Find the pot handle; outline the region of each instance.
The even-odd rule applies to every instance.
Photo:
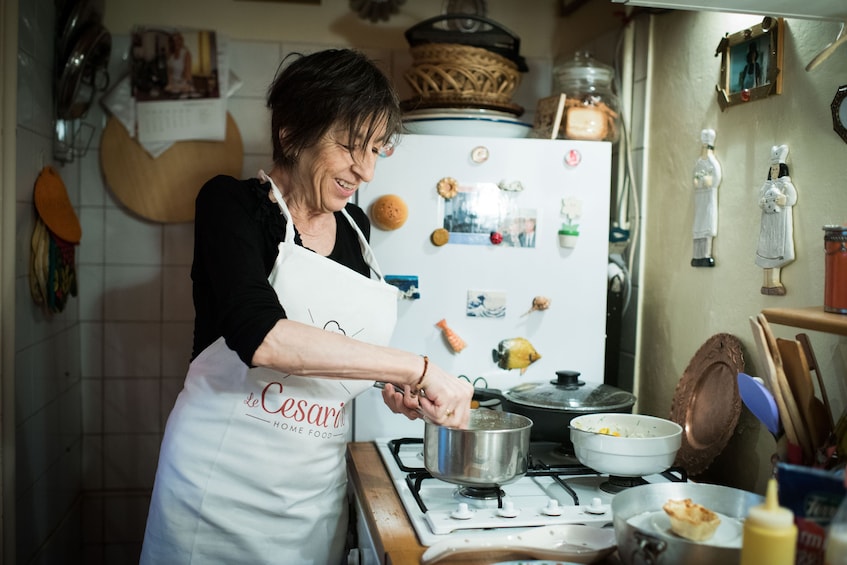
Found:
[[[647,565],[656,565],[659,561],[659,557],[664,553],[667,548],[667,541],[649,535],[637,530],[633,532],[636,542],[636,547],[632,553],[632,562],[635,563],[635,557],[639,558],[638,564],[642,562]]]

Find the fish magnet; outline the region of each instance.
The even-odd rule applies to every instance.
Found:
[[[520,374],[523,375],[529,365],[541,358],[541,356],[527,339],[520,337],[502,340],[498,345],[497,349],[492,350],[492,356],[494,361],[500,368],[508,370],[515,369],[520,369]]]

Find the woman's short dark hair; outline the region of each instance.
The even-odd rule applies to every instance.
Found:
[[[386,125],[386,139],[378,141],[389,142],[402,128],[402,116],[397,95],[390,81],[370,59],[358,51],[347,49],[330,49],[306,55],[294,54],[285,58],[268,92],[267,105],[271,112],[271,130],[274,162],[285,169],[293,166],[302,150],[315,145],[330,129],[339,126],[349,131],[352,141],[364,130],[366,143],[373,141],[379,126]],[[289,57],[297,58],[286,66]]]

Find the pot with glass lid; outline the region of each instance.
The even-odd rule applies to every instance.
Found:
[[[565,110],[560,130],[566,139],[606,141],[614,142],[618,140],[620,127],[619,100],[613,89],[614,72],[613,68],[594,59],[588,52],[578,51],[572,59],[555,66],[553,72],[556,85],[560,93],[565,93]]]
[[[557,378],[548,382],[526,382],[505,391],[486,388],[476,388],[474,398],[479,401],[495,399],[500,400],[503,410],[530,418],[533,423],[529,440],[536,441],[549,441],[561,443],[569,450],[572,446],[569,430],[570,421],[575,417],[586,414],[603,413],[631,413],[637,397],[631,393],[610,385],[589,383],[580,379],[580,373],[575,371],[562,370],[556,372]]]

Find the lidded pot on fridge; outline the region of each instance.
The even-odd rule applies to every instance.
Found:
[[[606,141],[614,142],[618,140],[620,128],[619,100],[613,89],[614,68],[595,60],[588,52],[578,51],[572,59],[556,65],[553,70],[554,79],[559,92],[565,94],[565,108],[560,133],[567,139]]]

